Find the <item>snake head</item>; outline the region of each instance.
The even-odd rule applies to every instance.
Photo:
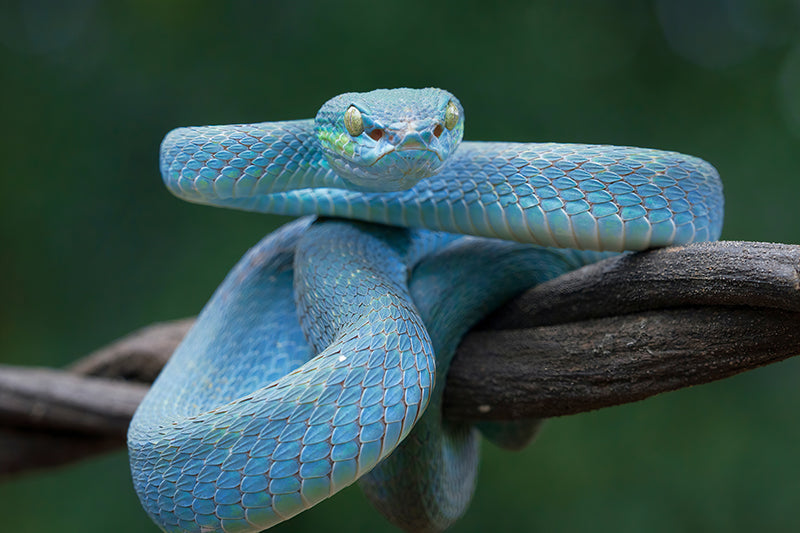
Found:
[[[411,188],[419,181],[437,173],[463,137],[464,118],[462,105],[451,93],[438,89],[403,89],[377,90],[365,93],[346,93],[333,98],[322,106],[315,119],[315,132],[326,160],[332,169],[355,189],[366,191],[398,191]]]

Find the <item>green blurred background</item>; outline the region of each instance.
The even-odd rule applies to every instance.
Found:
[[[184,125],[310,118],[326,99],[343,91],[402,86],[441,86],[457,94],[467,111],[466,139],[614,143],[673,149],[702,156],[718,166],[727,191],[725,238],[800,243],[797,158],[800,142],[800,2],[747,0],[470,2],[160,2],[24,1],[0,7],[0,60],[2,107],[2,181],[0,353],[3,363],[60,366],[121,335],[148,323],[195,314],[240,255],[284,219],[190,205],[171,197],[162,186],[157,166],[158,143],[169,129]],[[471,509],[452,531],[800,531],[799,361],[789,361],[718,383],[664,395],[639,403],[548,422],[536,445],[516,455],[485,446],[479,485]],[[98,459],[0,484],[4,531],[155,532],[132,491],[124,450]],[[392,531],[354,487],[275,529],[279,531]]]

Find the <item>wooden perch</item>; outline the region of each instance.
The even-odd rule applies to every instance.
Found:
[[[538,286],[511,301],[464,338],[448,375],[444,409],[449,417],[499,419],[560,416],[638,400],[655,394],[719,379],[800,354],[800,246],[767,243],[726,241],[671,248],[621,256],[585,267]]]
[[[577,270],[531,289],[488,318],[463,339],[448,375],[444,407],[447,417],[471,420],[495,420],[560,416],[643,399],[654,394],[719,379],[800,354],[800,246],[745,242],[718,242],[620,256]],[[127,422],[155,376],[193,322],[189,319],[149,326],[83,358],[66,371],[0,366],[0,474],[51,466],[123,445]]]

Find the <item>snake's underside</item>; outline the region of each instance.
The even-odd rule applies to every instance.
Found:
[[[137,411],[128,434],[134,484],[147,513],[166,531],[259,531],[299,513],[357,480],[378,509],[407,531],[441,531],[463,514],[472,495],[478,458],[477,429],[442,419],[440,404],[448,363],[462,334],[489,311],[523,289],[602,257],[597,251],[637,250],[718,238],[721,229],[723,199],[715,169],[700,159],[671,152],[615,146],[523,143],[460,143],[464,113],[455,97],[443,90],[398,90],[342,95],[325,104],[315,120],[176,129],[162,143],[161,170],[169,190],[189,201],[271,213],[332,216],[316,222],[304,217],[265,238],[238,263],[211,299]],[[517,448],[532,439],[537,421],[518,421],[477,428],[502,446]]]

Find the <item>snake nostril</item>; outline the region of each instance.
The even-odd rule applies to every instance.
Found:
[[[433,132],[434,135],[438,138],[440,137],[443,132],[443,127],[441,124],[437,124],[434,129]]]
[[[382,129],[378,128],[376,128],[369,132],[368,136],[374,140],[374,141],[378,141],[382,138],[384,133]]]

